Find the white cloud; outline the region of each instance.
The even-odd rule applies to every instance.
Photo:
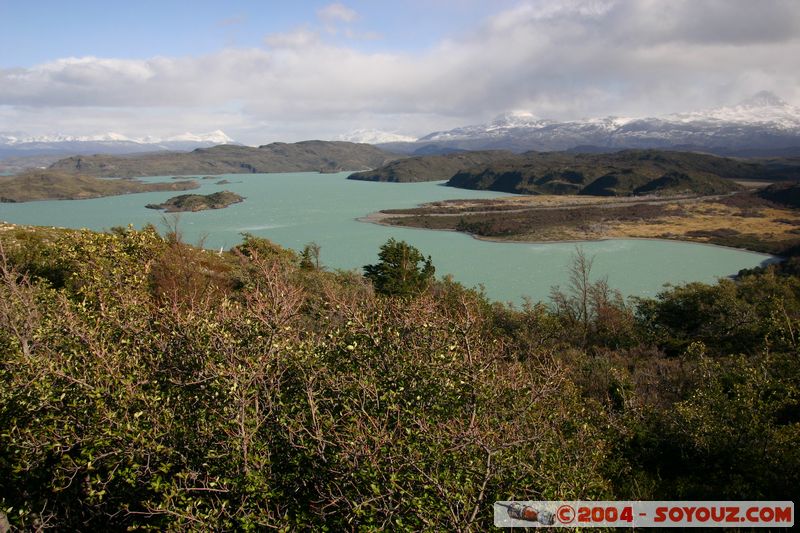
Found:
[[[332,3],[318,10],[317,14],[321,20],[329,22],[352,22],[358,19],[358,13],[350,8],[340,3]]]
[[[525,2],[512,9],[507,10],[491,18],[490,22],[493,28],[499,31],[509,27],[513,27],[525,22],[552,20],[562,18],[580,17],[585,18],[600,17],[612,9],[617,2],[613,0],[535,0],[529,2]]]
[[[228,49],[204,56],[137,59],[67,58],[28,68],[0,70],[0,130],[28,130],[52,124],[96,127],[138,136],[164,134],[167,127],[208,132],[220,128],[239,140],[252,143],[330,137],[362,127],[416,134],[481,120],[508,109],[528,109],[541,117],[572,118],[610,114],[626,115],[666,113],[734,102],[764,88],[796,104],[800,103],[800,74],[795,59],[800,56],[800,3],[781,0],[758,2],[758,18],[750,1],[631,0],[563,1],[530,1],[493,17],[462,38],[446,40],[423,53],[369,52],[326,41],[320,32],[308,27],[266,37],[267,48]],[[356,15],[337,3],[323,9],[331,20],[346,22]]]
[[[320,34],[308,28],[300,28],[289,32],[270,34],[265,39],[265,43],[269,46],[275,48],[301,48],[320,43]]]

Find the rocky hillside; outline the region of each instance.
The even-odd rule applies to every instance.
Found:
[[[331,172],[375,168],[394,160],[397,156],[370,145],[345,142],[304,141],[296,143],[274,143],[256,148],[244,146],[224,145],[199,149],[186,153],[158,153],[121,156],[102,155],[69,157],[56,162],[50,168],[61,171],[96,176],[122,177],[167,175],[290,172],[312,171]]]

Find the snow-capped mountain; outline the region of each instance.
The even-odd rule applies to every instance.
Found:
[[[346,134],[337,136],[334,140],[351,142],[356,143],[379,144],[383,143],[404,142],[414,142],[416,138],[404,135],[373,129],[358,129]]]
[[[420,142],[433,141],[445,141],[464,140],[480,138],[495,138],[507,136],[543,128],[556,122],[549,120],[543,120],[528,112],[522,111],[515,111],[499,115],[489,123],[485,124],[465,126],[446,131],[432,133],[419,139]]]
[[[172,136],[162,140],[161,142],[191,142],[211,144],[215,145],[224,144],[231,144],[236,142],[221,130],[218,130],[202,134],[195,134],[188,132]]]
[[[744,124],[769,124],[778,129],[783,129],[791,131],[800,129],[800,108],[790,105],[772,93],[766,91],[762,91],[734,106],[716,108],[705,111],[673,114],[666,117],[675,122],[685,123],[698,122],[724,122]]]
[[[800,108],[791,105],[769,92],[763,91],[736,105],[692,112],[671,114],[659,117],[635,118],[608,117],[562,122],[539,118],[530,113],[516,112],[501,115],[487,124],[467,126],[430,134],[417,140],[416,146],[436,144],[442,147],[472,149],[504,148],[520,151],[531,150],[606,149],[639,148],[678,148],[710,151],[725,154],[744,153],[782,153],[794,150],[800,154]]]
[[[235,142],[220,129],[208,133],[196,134],[188,132],[166,137],[132,137],[113,132],[80,136],[60,134],[38,135],[34,136],[19,132],[0,132],[0,157],[17,156],[61,154],[120,154],[168,150],[175,151],[183,151],[223,144],[230,144]]]

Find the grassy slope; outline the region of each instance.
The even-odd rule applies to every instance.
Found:
[[[15,176],[7,177],[0,177],[0,202],[22,202],[42,200],[81,199],[94,198],[124,194],[155,191],[174,191],[194,189],[199,186],[197,182],[192,180],[173,181],[168,183],[146,183],[130,180],[106,180],[84,175],[73,175],[62,172],[47,170],[31,170]]]
[[[205,149],[199,149],[186,153],[161,153],[124,156],[97,155],[93,156],[75,156],[55,162],[51,168],[66,172],[100,176],[126,177],[167,175],[284,172],[317,171],[329,172],[378,167],[398,157],[369,145],[344,142],[305,141],[291,144],[274,143],[256,148],[244,146],[223,145]]]

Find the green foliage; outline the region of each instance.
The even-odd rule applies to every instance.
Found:
[[[299,267],[304,270],[318,270],[321,268],[320,259],[320,254],[321,246],[313,242],[306,245],[301,253]]]
[[[724,362],[703,360],[698,370],[706,383],[677,408],[674,432],[683,451],[701,471],[702,486],[695,488],[689,483],[687,489],[710,494],[714,492],[725,498],[738,499],[749,497],[768,499],[792,493],[800,486],[800,454],[795,446],[786,446],[800,437],[800,381],[795,369],[788,374],[782,366],[789,361],[771,357],[749,360],[743,357],[735,357]]]
[[[738,356],[719,360],[702,356],[695,371],[700,384],[687,397],[668,410],[650,412],[631,439],[625,453],[635,457],[635,462],[659,474],[658,484],[651,496],[655,498],[710,499],[796,499],[800,478],[800,455],[794,443],[800,436],[800,383],[796,357],[776,356],[749,358]]]
[[[564,371],[555,359],[506,361],[502,343],[491,341],[490,307],[483,298],[452,283],[412,300],[376,299],[356,280],[322,273],[313,296],[297,279],[309,279],[265,242],[249,238],[238,256],[245,264],[242,288],[218,299],[201,298],[179,303],[163,300],[152,280],[166,253],[181,253],[180,243],[163,241],[152,231],[121,230],[109,235],[81,232],[59,243],[67,283],[57,290],[27,277],[9,265],[4,266],[0,312],[0,431],[0,500],[12,523],[25,529],[52,526],[62,529],[352,529],[485,529],[490,524],[492,500],[537,495],[594,498],[610,497],[609,485],[599,472],[606,455],[597,410],[586,410],[575,387],[560,378]],[[196,268],[190,256],[185,268]]]
[[[797,338],[800,315],[800,279],[792,276],[777,276],[770,270],[762,275],[745,277],[739,281],[721,280],[716,286],[694,283],[662,292],[655,300],[641,300],[637,306],[637,317],[644,334],[671,354],[681,354],[692,342],[700,341],[711,347],[712,353],[753,353],[764,348],[797,351]]]
[[[53,286],[60,287],[64,285],[67,274],[60,263],[60,255],[54,243],[64,234],[53,231],[31,231],[23,229],[18,229],[2,235],[0,241],[0,249],[8,261],[12,262],[18,269],[27,273],[32,277],[49,281]]]
[[[286,264],[294,263],[297,259],[296,253],[289,249],[283,248],[273,243],[267,239],[255,236],[249,233],[242,233],[243,242],[234,248],[234,252],[242,255],[246,260],[253,260],[258,258],[271,261],[274,260]]]
[[[381,294],[393,296],[407,296],[418,294],[428,286],[434,275],[435,270],[430,257],[425,258],[419,250],[403,241],[397,241],[391,237],[381,248],[379,254],[380,263],[364,266],[365,277],[371,280],[377,292]]]
[[[488,302],[482,294],[449,280],[431,281],[421,255],[393,240],[385,245],[387,264],[404,257],[424,282],[413,289],[416,298],[381,298],[356,274],[302,268],[296,254],[250,235],[237,249],[222,256],[159,237],[154,229],[117,228],[110,234],[72,232],[41,239],[13,239],[20,247],[0,258],[0,509],[20,529],[101,530],[487,530],[492,522],[491,502],[502,499],[794,498],[799,483],[800,369],[797,354],[797,279],[765,273],[717,286],[691,285],[663,293],[656,301],[639,303],[641,320],[622,327],[587,294],[587,313],[570,322],[568,313],[583,312],[581,297],[559,312],[534,303],[519,310]],[[734,317],[749,317],[753,338],[725,328],[727,306]],[[678,314],[707,313],[709,325],[692,319],[681,329]],[[666,357],[658,346],[679,348],[681,357]],[[734,343],[753,349],[751,355],[738,356]]]

